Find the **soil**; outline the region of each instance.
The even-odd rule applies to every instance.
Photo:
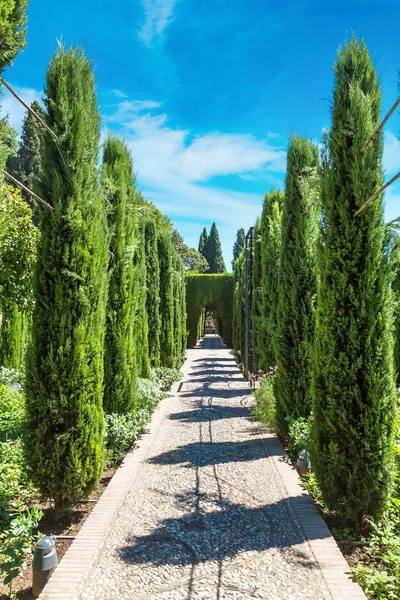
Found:
[[[97,489],[92,492],[87,500],[82,501],[76,505],[60,520],[55,520],[53,507],[50,502],[37,503],[33,504],[45,514],[40,521],[39,530],[42,535],[52,535],[57,538],[55,543],[59,563],[89,515],[95,504],[102,494],[113,476],[115,472],[116,468],[109,468],[104,471],[102,478]],[[14,581],[13,588],[17,593],[16,600],[35,600],[31,592],[32,580],[32,568],[29,560],[28,567],[23,574]],[[1,582],[0,585],[0,600],[9,600],[8,587]],[[63,539],[56,536],[72,536],[69,538]]]

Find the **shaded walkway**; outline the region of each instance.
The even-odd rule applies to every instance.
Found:
[[[133,484],[125,495],[117,515],[108,531],[106,540],[79,596],[80,600],[126,600],[130,599],[191,600],[237,600],[255,598],[274,600],[314,600],[335,598],[335,580],[328,581],[316,559],[312,544],[333,544],[328,530],[316,520],[308,496],[297,491],[288,497],[288,489],[279,472],[279,462],[282,458],[281,447],[274,437],[262,432],[250,415],[249,389],[228,350],[224,349],[218,337],[210,336],[203,340],[199,349],[189,350],[185,376],[175,396],[168,400],[168,412],[148,450]],[[306,530],[298,517],[303,511],[312,517]],[[353,591],[341,598],[363,598],[355,585]],[[286,463],[289,477],[296,478]],[[338,577],[343,579],[343,564]]]

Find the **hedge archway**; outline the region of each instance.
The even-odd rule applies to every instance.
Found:
[[[233,292],[233,274],[186,274],[186,281],[187,326],[188,330],[188,348],[196,345],[198,339],[201,335],[205,310],[215,310],[218,315],[218,331],[227,346],[232,347]]]

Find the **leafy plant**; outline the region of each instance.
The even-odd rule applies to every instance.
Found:
[[[135,421],[131,415],[122,415],[114,413],[105,416],[105,435],[106,461],[107,465],[115,465],[119,463],[134,441],[139,433],[141,428],[140,424]]]
[[[310,452],[311,446],[311,434],[310,419],[302,417],[296,419],[291,416],[286,418],[288,426],[288,445],[290,456],[296,462],[299,452],[304,449]]]
[[[21,381],[22,376],[20,371],[16,369],[8,368],[2,366],[0,369],[0,386],[9,386],[13,384]]]
[[[15,593],[13,590],[13,581],[26,569],[27,565],[26,559],[28,555],[32,553],[32,546],[35,540],[34,530],[38,527],[39,522],[43,515],[37,508],[31,508],[27,510],[20,504],[12,504],[9,510],[3,506],[2,515],[2,520],[9,521],[7,528],[1,535],[3,561],[1,565],[1,572],[4,579],[4,584],[9,586],[9,598],[15,598]]]
[[[157,383],[159,387],[159,389],[166,392],[169,391],[174,383],[180,381],[182,378],[182,374],[180,370],[171,368],[162,367],[152,369],[151,374],[151,381]]]
[[[276,402],[274,394],[274,376],[262,378],[260,387],[254,390],[253,394],[256,400],[256,405],[254,412],[255,417],[271,430],[275,431],[277,427],[276,416]]]

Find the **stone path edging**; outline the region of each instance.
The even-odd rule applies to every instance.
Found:
[[[145,431],[132,449],[126,456],[80,530],[37,600],[77,600],[88,575],[103,545],[109,530],[127,491],[140,468],[141,464],[157,433],[169,409],[170,396],[161,401]],[[173,385],[169,395],[174,395],[179,388],[180,382]],[[186,360],[181,369],[182,375],[186,373],[189,364]]]
[[[358,584],[352,581],[349,576],[349,566],[328,528],[309,493],[301,487],[300,480],[296,470],[284,457],[286,456],[283,446],[275,434],[270,433],[264,438],[264,442],[271,457],[302,528],[309,542],[312,551],[334,600],[366,600],[366,596]]]

